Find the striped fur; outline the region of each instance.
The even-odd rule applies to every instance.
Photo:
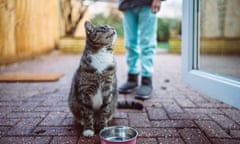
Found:
[[[85,22],[86,40],[85,48],[81,59],[80,64],[73,77],[70,91],[68,101],[70,109],[76,121],[80,123],[83,127],[83,135],[87,137],[94,136],[95,132],[107,126],[108,121],[112,119],[114,113],[118,104],[117,100],[118,96],[117,89],[116,68],[116,64],[113,53],[114,44],[117,36],[116,32],[114,28],[106,25],[95,26],[89,22]],[[129,103],[125,103],[126,106],[129,107]],[[134,107],[140,108],[139,107],[134,104]]]

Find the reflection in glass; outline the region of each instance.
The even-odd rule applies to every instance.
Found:
[[[204,71],[218,75],[224,76],[232,79],[240,81],[240,13],[239,9],[240,5],[240,0],[201,0],[200,3],[200,44],[199,42],[200,50],[200,70]]]

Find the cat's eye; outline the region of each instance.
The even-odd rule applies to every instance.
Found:
[[[106,31],[107,30],[106,26],[102,27],[101,26],[101,30]]]

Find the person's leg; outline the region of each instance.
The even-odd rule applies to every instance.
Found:
[[[138,23],[137,19],[136,10],[134,9],[130,9],[123,12],[124,16],[123,21],[124,34],[125,40],[125,45],[127,52],[126,56],[128,68],[128,75],[127,82],[126,82],[118,88],[119,93],[129,93],[133,92],[138,85],[138,72],[139,74],[138,64],[140,56],[140,51],[138,48],[138,36],[137,38],[138,30]]]
[[[124,34],[125,40],[125,46],[127,50],[127,59],[128,69],[128,73],[135,74],[139,73],[139,69],[138,65],[140,57],[140,51],[138,47],[138,22],[137,15],[135,11],[135,9],[130,9],[123,12],[124,16],[123,21]]]
[[[142,70],[141,75],[147,77],[148,77],[152,76],[153,72],[153,62],[157,40],[156,36],[157,30],[157,18],[156,14],[152,13],[151,7],[144,7],[141,9],[141,13],[139,15],[139,34],[141,53],[141,64]]]
[[[141,63],[142,71],[141,73],[142,77],[141,82],[141,86],[137,89],[136,98],[143,99],[149,99],[151,95],[152,91],[152,77],[154,69],[153,63],[156,45],[157,19],[157,15],[152,13],[151,7],[142,7],[141,11],[139,15],[139,34],[141,53]]]

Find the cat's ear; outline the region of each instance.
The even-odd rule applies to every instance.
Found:
[[[88,21],[86,21],[84,25],[85,26],[85,30],[87,35],[93,32],[94,28],[94,25]]]

